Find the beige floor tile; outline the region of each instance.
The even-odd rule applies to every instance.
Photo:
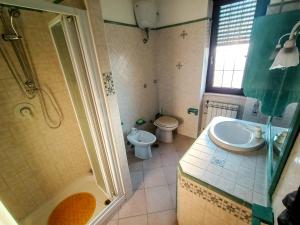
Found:
[[[121,218],[133,216],[142,215],[147,213],[146,204],[145,191],[143,190],[138,190],[136,191],[135,191],[132,197],[126,201],[119,211],[119,218]]]
[[[163,167],[163,171],[168,184],[172,184],[176,183],[177,179],[177,166],[165,166],[167,167]]]
[[[136,161],[138,162],[133,162],[129,163],[129,170],[132,171],[142,171],[143,169],[143,162],[141,161]]]
[[[179,160],[183,157],[186,152],[187,151],[177,151],[177,153]]]
[[[143,163],[143,169],[146,170],[157,168],[161,167],[162,166],[161,157],[160,159],[160,154],[154,154],[151,159],[147,160],[144,160]]]
[[[161,186],[150,188],[145,189],[146,192],[147,208],[148,213],[156,212],[161,211],[168,210],[173,208],[171,194],[169,189],[167,185],[163,186]]]
[[[162,154],[176,151],[176,148],[174,144],[172,143],[164,143],[160,142],[159,145],[159,150],[160,154]]]
[[[153,148],[151,149],[152,155],[152,159],[157,157],[160,156],[161,152],[160,154],[160,148]]]
[[[130,151],[126,151],[127,159],[129,163],[136,162],[137,161],[141,161],[137,158],[136,158],[133,150],[128,150]]]
[[[132,186],[133,190],[142,189],[144,188],[144,183],[143,172],[141,171],[132,171],[131,173],[130,171]]]
[[[113,216],[111,219],[112,220],[118,220],[119,216],[118,217],[119,211],[119,209]]]
[[[170,211],[159,212],[159,213],[148,214],[148,224],[151,225],[178,225],[176,216],[176,212],[174,210],[170,210]]]
[[[171,152],[166,152],[161,154],[162,164],[164,166],[174,166],[178,165],[179,159],[179,157],[177,153],[175,152],[177,151],[171,151],[173,152],[169,151]]]
[[[176,134],[174,139],[174,143],[173,143],[176,148],[177,151],[185,151],[192,145],[195,140],[195,139],[185,136]]]
[[[177,190],[176,183],[174,184],[168,185],[171,195],[172,201],[172,208],[176,208],[177,200],[177,192],[176,194]]]
[[[132,217],[121,219],[120,218],[118,225],[148,225],[147,220],[147,215],[144,215],[140,216]]]
[[[107,224],[106,222],[106,225],[118,225],[118,220],[113,220],[111,222],[110,220]]]
[[[164,173],[163,168],[159,168],[147,170],[144,171],[144,180],[145,188],[147,188],[157,186],[166,185],[167,183]]]
[[[143,160],[136,157],[135,158],[134,151],[130,150],[131,151],[127,151],[127,157],[130,171],[142,171],[143,167]]]
[[[183,155],[193,142],[193,139],[177,134],[173,144],[169,144],[163,143],[159,143],[159,148],[153,148],[152,151],[153,157],[148,160],[140,160],[134,156],[134,152],[130,151],[128,155],[128,159],[134,193],[134,194],[123,206],[119,211],[119,213],[107,224],[112,225],[118,224],[121,225],[177,225],[176,212],[176,197],[177,167],[180,156]]]

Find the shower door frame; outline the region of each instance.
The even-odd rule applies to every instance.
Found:
[[[106,190],[109,192],[115,192],[115,197],[111,203],[98,215],[96,215],[90,225],[100,225],[111,216],[115,208],[119,207],[124,202],[126,198],[125,194],[131,194],[131,190],[125,187],[125,182],[122,178],[121,168],[122,166],[117,156],[116,141],[113,136],[111,118],[109,115],[108,103],[105,96],[104,85],[101,79],[101,72],[97,60],[97,55],[95,51],[95,47],[89,24],[86,10],[45,2],[38,2],[34,0],[1,0],[1,4],[18,7],[49,12],[60,14],[68,16],[72,16],[75,20],[78,33],[78,39],[82,47],[81,51],[84,61],[87,76],[88,76],[89,85],[87,87],[86,82],[83,82],[84,78],[80,78],[78,84],[80,90],[89,89],[91,90],[91,94],[85,91],[81,92],[83,95],[82,101],[84,105],[91,113],[87,115],[89,122],[89,126],[93,141],[96,143],[95,147],[98,158],[100,164],[102,159],[106,156],[112,177],[114,186],[114,190]],[[102,173],[105,179],[107,179],[106,174]],[[86,99],[93,99],[92,103]],[[74,57],[71,52],[69,56]],[[104,152],[100,150],[104,148]],[[105,187],[109,187],[107,183]],[[96,74],[97,76],[92,76]]]
[[[77,27],[75,21],[71,24],[75,27],[76,31],[70,31],[66,23],[64,15],[59,15],[48,23],[49,28],[50,32],[53,26],[60,23],[62,26],[63,35],[65,39],[67,46],[68,50],[68,54],[70,55],[72,66],[77,84],[79,87],[80,96],[83,103],[83,107],[85,111],[85,115],[89,115],[92,103],[92,99],[86,98],[85,97],[90,95],[89,90],[85,90],[84,87],[89,87],[88,80],[85,76],[79,76],[83,74],[85,75],[88,73],[85,69],[85,61],[84,61],[80,43],[78,43]],[[95,171],[94,164],[92,158],[91,151],[88,147],[86,138],[82,129],[80,126],[81,122],[77,113],[75,101],[72,96],[72,91],[70,88],[66,73],[65,72],[63,63],[61,61],[58,48],[55,42],[54,34],[51,32],[52,41],[56,50],[57,55],[59,60],[61,69],[64,75],[64,79],[67,87],[76,116],[77,120],[86,150],[93,170]],[[105,189],[102,187],[100,187],[107,195],[111,200],[114,196],[115,191],[113,182],[109,180],[108,176],[105,175],[110,174],[109,164],[101,162],[100,167],[100,171],[103,178]],[[93,125],[97,121],[91,121],[91,119],[94,119],[93,116],[86,116],[90,119],[88,122],[89,127]],[[99,186],[99,178],[96,173],[94,172],[94,176]],[[103,158],[100,156],[96,155],[96,158]],[[100,152],[99,150],[95,153]],[[94,146],[96,144],[93,142]]]

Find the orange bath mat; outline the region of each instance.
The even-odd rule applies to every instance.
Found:
[[[84,193],[78,193],[68,197],[65,199],[54,209],[49,217],[48,221],[48,225],[86,225],[86,224],[92,216],[95,210],[96,206],[96,200],[94,196],[92,194],[82,192]]]

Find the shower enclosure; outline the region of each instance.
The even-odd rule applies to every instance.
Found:
[[[52,225],[48,219],[61,203],[67,198],[78,193],[88,193],[94,197],[96,204],[87,224],[99,224],[109,216],[110,212],[124,197],[124,191],[116,152],[112,149],[114,145],[109,131],[106,108],[97,74],[97,70],[86,12],[78,9],[46,3],[38,3],[16,1],[0,2],[0,30],[1,34],[0,45],[0,138],[1,142],[0,153],[1,162],[0,167],[0,223],[27,225]]]

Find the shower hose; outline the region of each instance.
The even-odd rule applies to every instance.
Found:
[[[19,63],[21,69],[23,73],[23,79],[17,68],[14,64],[9,54],[6,50],[3,43],[0,43],[0,52],[9,69],[17,83],[19,87],[25,96],[29,99],[33,99],[37,94],[38,96],[44,120],[48,127],[54,129],[60,127],[63,119],[63,115],[59,106],[56,100],[51,92],[41,87],[41,86],[35,71],[32,66],[25,43],[23,43],[23,37],[19,35],[16,28],[14,24],[14,18],[20,17],[21,13],[18,9],[8,9],[8,13],[9,19],[10,24],[8,24],[5,18],[5,12],[4,7],[0,7],[0,19],[2,23],[5,32],[2,36],[3,40],[10,42]],[[49,104],[53,110],[56,114],[56,119],[52,118],[49,113],[49,109],[46,102],[47,97],[49,101]]]

